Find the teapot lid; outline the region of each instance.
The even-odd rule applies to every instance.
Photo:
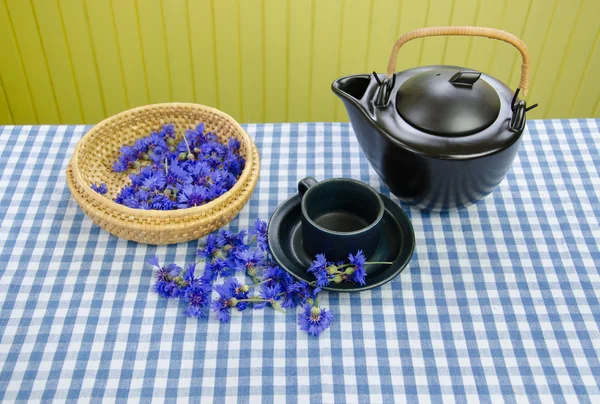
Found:
[[[472,70],[444,69],[429,69],[406,80],[399,88],[396,97],[396,109],[398,113],[404,120],[417,129],[431,134],[449,137],[470,135],[481,131],[492,125],[499,115],[501,104],[498,94],[493,87],[481,78],[481,73]]]

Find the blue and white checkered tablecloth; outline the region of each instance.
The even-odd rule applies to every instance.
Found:
[[[284,402],[497,402],[600,402],[600,148],[599,119],[531,121],[511,170],[497,190],[480,203],[452,214],[426,213],[402,205],[411,218],[416,234],[416,251],[407,269],[389,284],[358,294],[323,294],[321,301],[336,315],[333,326],[316,339],[298,329],[295,314],[283,315],[271,310],[234,313],[230,324],[185,317],[181,302],[164,300],[151,291],[154,271],[143,261],[152,256],[182,264],[193,260],[198,242],[158,247],[120,240],[97,227],[83,214],[70,195],[65,182],[65,167],[75,145],[89,126],[0,126],[0,401],[22,401],[124,399],[147,401]],[[297,180],[311,174],[318,179],[343,176],[362,180],[389,194],[363,156],[348,124],[307,124],[246,125],[261,151],[262,174],[252,199],[230,226],[235,229],[247,228],[256,217],[267,218],[295,189]]]

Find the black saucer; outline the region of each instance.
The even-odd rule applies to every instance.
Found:
[[[382,221],[382,231],[378,247],[371,257],[367,257],[367,261],[380,262],[394,262],[390,265],[369,265],[365,267],[367,273],[366,285],[362,286],[349,283],[332,284],[324,289],[329,291],[346,292],[362,291],[383,285],[391,280],[403,270],[412,257],[415,244],[414,231],[410,221],[402,209],[388,197],[381,195],[385,207],[385,211]],[[296,278],[308,282],[315,280],[314,276],[306,271],[314,258],[303,249],[301,218],[301,197],[295,195],[280,205],[273,214],[268,224],[268,237],[271,254],[280,267]]]

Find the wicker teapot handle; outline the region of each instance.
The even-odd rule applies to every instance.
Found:
[[[525,96],[527,95],[529,84],[530,56],[529,52],[524,42],[514,35],[502,30],[481,27],[469,26],[448,26],[446,27],[434,27],[422,28],[411,31],[401,36],[394,44],[388,65],[387,74],[390,78],[396,71],[396,64],[398,52],[401,46],[411,40],[431,36],[477,36],[500,40],[508,43],[517,48],[520,52],[522,57],[521,74],[519,86]]]

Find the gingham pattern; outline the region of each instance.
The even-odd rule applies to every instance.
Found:
[[[425,213],[403,206],[411,217],[416,235],[415,256],[402,274],[385,286],[358,294],[323,294],[320,301],[335,313],[335,324],[319,338],[311,338],[297,328],[295,314],[282,315],[271,310],[235,313],[230,324],[186,318],[180,303],[159,298],[151,289],[154,273],[143,262],[152,255],[182,264],[193,260],[197,242],[157,248],[117,239],[98,228],[78,208],[66,188],[64,170],[74,145],[89,126],[0,127],[0,398],[6,402],[56,400],[127,399],[157,402],[194,399],[219,402],[415,402],[493,402],[600,402],[600,269],[599,120],[530,121],[520,151],[505,181],[481,203],[452,214]],[[369,166],[347,124],[310,124],[247,125],[262,154],[262,173],[253,198],[230,227],[245,228],[257,217],[266,218],[295,190],[296,181],[308,174],[320,179],[341,176],[360,179],[389,194]]]

